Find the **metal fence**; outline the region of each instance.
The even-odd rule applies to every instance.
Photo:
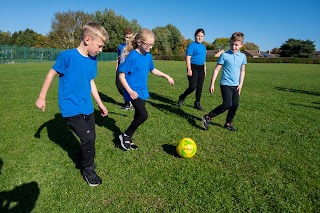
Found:
[[[54,62],[61,51],[63,51],[62,49],[46,48],[27,47],[25,46],[18,46],[0,45],[0,63],[16,63],[39,62]],[[117,56],[117,52],[101,52],[97,57],[99,61],[112,61],[116,60]]]

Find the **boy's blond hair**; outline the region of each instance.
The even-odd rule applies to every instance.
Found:
[[[237,32],[233,33],[230,39],[230,40],[235,41],[239,41],[243,42],[244,40],[244,34],[241,32]]]
[[[108,33],[103,26],[97,23],[91,22],[90,22],[83,26],[81,33],[81,39],[84,40],[84,38],[88,36],[89,37],[97,37],[101,39],[104,43],[108,43],[109,41],[109,37]]]

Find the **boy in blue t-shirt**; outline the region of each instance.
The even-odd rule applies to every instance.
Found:
[[[210,122],[212,118],[228,110],[228,112],[224,126],[227,129],[231,131],[236,131],[236,129],[233,125],[232,122],[238,108],[240,95],[242,89],[245,73],[245,64],[247,64],[246,55],[240,52],[240,48],[243,46],[244,34],[241,32],[233,33],[229,42],[230,46],[230,50],[222,54],[219,58],[216,66],[213,73],[210,88],[210,93],[214,93],[214,84],[219,72],[222,66],[222,73],[220,81],[220,86],[223,102],[223,103],[202,117],[202,123],[205,130],[207,130]]]
[[[82,173],[83,177],[90,186],[96,186],[102,183],[102,181],[95,172],[95,166],[94,162],[95,154],[95,137],[96,139],[95,126],[94,109],[91,93],[101,111],[101,116],[106,117],[108,112],[101,100],[94,79],[97,74],[97,62],[96,55],[101,52],[104,45],[108,42],[109,38],[107,31],[99,24],[91,22],[84,26],[81,33],[81,40],[80,45],[76,48],[64,51],[60,53],[55,63],[46,76],[39,96],[36,102],[36,106],[44,112],[46,107],[46,96],[49,88],[55,76],[59,74],[58,102],[61,114],[66,120],[68,124],[74,132],[80,139],[80,148],[79,157],[82,169]]]

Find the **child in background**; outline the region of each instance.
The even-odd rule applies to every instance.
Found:
[[[124,88],[121,83],[119,79],[119,72],[117,72],[120,64],[123,60],[123,52],[126,46],[126,43],[133,37],[133,33],[131,28],[127,28],[124,32],[125,40],[125,42],[121,43],[118,47],[118,52],[117,50],[118,56],[116,60],[116,85],[119,92],[122,96],[123,98],[124,92]],[[130,101],[125,101],[123,105],[120,109],[123,110],[131,110],[133,109],[132,105]]]
[[[104,45],[108,42],[109,38],[107,31],[99,24],[90,22],[84,26],[81,33],[81,41],[79,47],[61,52],[58,57],[55,63],[46,76],[39,96],[36,102],[36,106],[44,112],[46,107],[46,95],[54,78],[58,73],[59,77],[58,101],[61,114],[66,120],[69,126],[80,139],[80,148],[79,157],[82,169],[82,173],[83,177],[90,186],[95,186],[100,185],[102,181],[95,171],[95,165],[94,161],[95,155],[95,141],[96,137],[95,126],[94,109],[91,93],[101,111],[101,116],[106,117],[108,112],[101,100],[94,79],[97,74],[97,62],[96,55],[101,52]]]
[[[200,104],[201,97],[203,85],[206,74],[206,47],[202,43],[204,39],[205,33],[203,29],[197,29],[194,35],[195,39],[196,40],[188,45],[186,52],[187,78],[188,76],[189,85],[187,89],[179,97],[178,102],[178,106],[181,107],[184,101],[189,94],[196,90],[196,99],[194,103],[194,108],[199,110],[203,110]]]
[[[236,129],[232,123],[239,105],[239,101],[245,75],[245,65],[247,62],[246,55],[240,52],[240,48],[243,46],[244,36],[243,32],[237,32],[232,34],[229,42],[230,46],[230,50],[222,54],[219,58],[216,66],[213,72],[210,88],[210,93],[214,94],[214,84],[219,72],[222,66],[222,74],[220,80],[220,86],[223,102],[223,103],[202,117],[202,123],[205,130],[207,130],[211,119],[220,114],[228,110],[228,112],[224,126],[227,129],[231,131],[236,131]]]
[[[148,80],[148,76],[149,72],[150,72],[158,76],[166,78],[168,80],[169,84],[174,85],[174,80],[170,76],[160,71],[154,67],[152,56],[150,53],[155,41],[155,36],[151,30],[145,29],[141,29],[136,35],[132,42],[132,46],[133,50],[129,51],[130,52],[123,63],[121,63],[118,69],[119,74],[119,78],[121,82],[125,89],[124,92],[124,97],[126,101],[130,101],[135,109],[135,113],[134,118],[132,122],[128,128],[123,133],[119,135],[120,142],[123,149],[128,150],[137,148],[137,146],[133,143],[132,138],[133,135],[139,126],[147,120],[148,114],[145,105],[145,100],[150,97],[147,84]]]

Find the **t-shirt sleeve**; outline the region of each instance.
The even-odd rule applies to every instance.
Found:
[[[68,58],[66,52],[61,52],[58,56],[52,68],[53,69],[60,74],[65,74],[66,69],[69,63],[69,56]]]

